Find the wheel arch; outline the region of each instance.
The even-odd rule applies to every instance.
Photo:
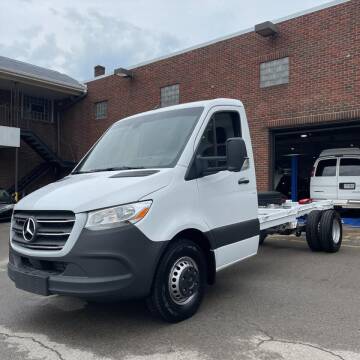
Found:
[[[207,266],[207,284],[214,284],[216,279],[216,261],[214,252],[212,250],[211,241],[209,237],[201,231],[197,229],[193,228],[189,228],[181,231],[174,236],[169,243],[168,246],[175,241],[179,241],[181,239],[187,239],[192,241],[198,245],[203,251],[205,255]],[[165,248],[164,252],[167,250]]]

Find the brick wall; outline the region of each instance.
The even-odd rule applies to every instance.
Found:
[[[239,36],[134,69],[134,80],[112,76],[97,79],[88,83],[88,96],[64,114],[62,125],[62,142],[68,146],[61,149],[66,157],[74,156],[77,160],[84,154],[105,129],[115,121],[132,114],[152,109],[160,105],[160,88],[167,85],[180,84],[180,102],[186,102],[221,97],[240,98],[246,107],[249,120],[255,153],[256,169],[259,189],[264,190],[269,187],[269,129],[282,126],[296,126],[335,121],[341,121],[359,118],[360,104],[360,0],[352,1],[286,21],[278,24],[279,34],[275,39],[262,37],[253,32]],[[290,74],[289,83],[272,87],[260,88],[260,63],[278,59],[289,57]],[[95,120],[94,103],[103,100],[108,100],[108,119]]]

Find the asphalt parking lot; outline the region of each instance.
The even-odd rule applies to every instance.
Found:
[[[198,314],[190,320],[174,325],[166,324],[151,318],[142,302],[110,304],[88,304],[80,300],[55,296],[46,298],[37,296],[17,290],[6,276],[8,237],[8,224],[0,224],[0,356],[1,360],[14,359],[47,359],[51,360],[96,359],[152,360],[213,359],[282,359],[291,360],[295,359],[328,360],[337,359],[360,360],[360,231],[347,231],[341,251],[336,254],[310,253],[302,239],[291,237],[284,238],[274,237],[267,239],[258,256],[219,273],[216,285],[208,289],[207,296]]]

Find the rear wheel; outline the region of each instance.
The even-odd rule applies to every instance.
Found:
[[[169,322],[178,322],[186,319],[192,316],[197,310],[200,305],[204,295],[206,280],[206,264],[204,255],[201,249],[194,243],[186,239],[181,239],[170,246],[161,260],[157,271],[155,277],[151,294],[147,300],[147,304],[151,312]]]
[[[342,241],[342,224],[341,219],[338,213],[334,210],[328,210],[323,213],[321,218],[320,225],[320,239],[321,245],[324,251],[332,253],[339,251]]]
[[[306,240],[309,247],[312,251],[320,251],[322,250],[322,246],[320,240],[320,222],[322,215],[322,211],[316,210],[314,210],[309,213],[307,217],[306,232]]]

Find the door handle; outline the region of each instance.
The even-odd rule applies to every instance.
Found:
[[[239,185],[244,184],[249,184],[250,182],[250,180],[246,178],[240,178],[238,181],[238,183]]]

